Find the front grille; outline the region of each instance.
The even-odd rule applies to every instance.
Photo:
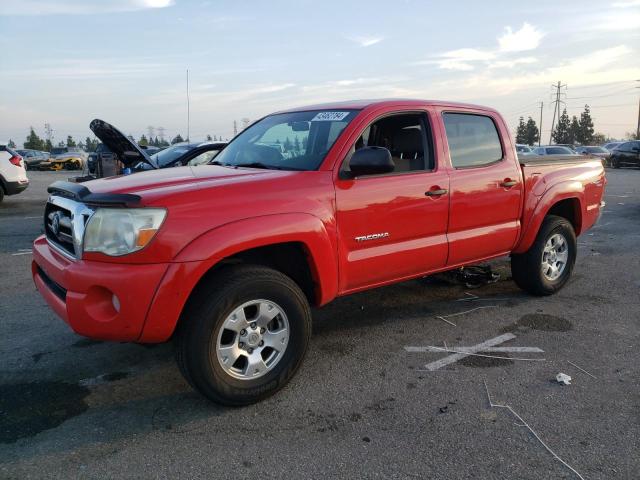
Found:
[[[52,292],[59,298],[63,301],[66,301],[67,290],[57,283],[50,278],[44,271],[39,265],[36,270],[43,281]]]
[[[48,202],[45,208],[45,233],[48,240],[52,243],[75,258],[76,253],[73,238],[73,230],[72,213],[67,209],[53,203]]]

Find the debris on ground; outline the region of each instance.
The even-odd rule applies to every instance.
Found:
[[[571,362],[572,361],[567,361],[567,363],[568,363],[584,373],[595,379],[597,379],[598,378],[594,375],[588,372],[577,365]]]
[[[571,380],[573,379],[569,376],[561,372],[556,375],[556,381],[561,384],[566,385],[571,385]]]
[[[481,309],[492,308],[497,308],[497,306],[495,305],[490,305],[486,306],[481,306],[468,310],[465,311],[452,314],[444,315],[439,315],[434,318],[436,318],[441,320],[455,327],[457,325],[449,320],[447,320],[448,318],[462,315],[476,311]]]
[[[567,463],[563,460],[552,450],[550,448],[528,424],[523,420],[521,416],[514,411],[509,405],[496,404],[492,402],[491,398],[486,381],[484,381],[484,384],[487,395],[489,406],[493,408],[504,408],[509,410],[521,423],[517,425],[521,426],[526,427],[553,457],[574,473],[580,480],[585,480],[583,476]]]
[[[496,272],[493,272],[491,266],[487,265],[479,265],[475,266],[462,267],[456,271],[459,281],[463,283],[468,288],[478,288],[484,285],[497,282],[500,278],[500,274]]]

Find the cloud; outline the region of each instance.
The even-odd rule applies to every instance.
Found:
[[[174,0],[96,0],[92,1],[80,0],[3,0],[0,5],[0,16],[7,16],[11,15],[24,16],[47,15],[81,15],[135,11],[139,10],[170,7],[174,4]]]
[[[362,47],[368,47],[374,45],[383,41],[385,37],[377,36],[366,36],[368,35],[361,36],[356,35],[352,36],[349,36],[345,38],[356,43]]]
[[[514,32],[510,26],[505,27],[504,34],[498,38],[499,50],[502,52],[516,52],[532,50],[536,49],[539,45],[544,33],[539,30],[535,27],[526,22],[525,21],[520,29]]]
[[[499,68],[513,68],[518,65],[523,65],[537,63],[538,59],[536,57],[532,57],[524,57],[507,60],[502,60],[489,63],[488,67],[496,69]]]

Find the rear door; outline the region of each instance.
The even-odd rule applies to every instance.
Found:
[[[448,200],[449,181],[447,172],[436,163],[432,123],[426,111],[407,111],[372,117],[365,129],[360,131],[341,167],[346,168],[350,155],[358,148],[365,146],[377,146],[389,149],[395,164],[395,170],[389,174],[361,176],[356,178],[337,178],[336,183],[337,221],[340,255],[340,292],[344,293],[412,276],[445,267],[448,249],[446,235],[449,205]],[[439,194],[426,194],[431,191]]]
[[[445,111],[441,112],[452,170],[450,174],[451,197],[448,233],[449,245],[449,256],[447,265],[454,266],[509,252],[518,238],[520,226],[520,216],[523,186],[521,169],[509,140],[508,132],[500,117],[493,112]]]

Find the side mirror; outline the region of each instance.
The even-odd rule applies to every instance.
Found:
[[[381,174],[393,172],[395,169],[395,165],[392,159],[390,151],[383,147],[371,146],[358,149],[350,158],[349,165],[351,177],[366,175]]]

